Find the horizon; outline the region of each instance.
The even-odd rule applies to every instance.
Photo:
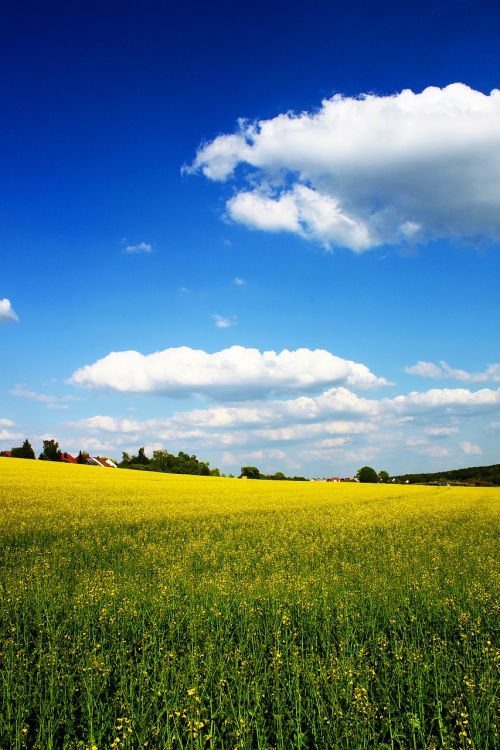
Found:
[[[54,438],[69,454],[84,450],[116,459],[141,447],[193,454],[227,474],[253,464],[266,474],[351,477],[363,464],[398,475],[498,464],[500,440],[500,308],[498,301],[500,218],[500,6],[492,0],[408,3],[319,3],[313,8],[282,2],[235,8],[225,1],[172,8],[158,2],[120,4],[109,0],[100,4],[20,3],[6,9],[1,31],[4,115],[0,300],[0,453],[29,440],[38,456],[44,438]]]

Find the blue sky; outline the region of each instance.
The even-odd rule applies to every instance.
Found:
[[[113,455],[144,445],[194,453],[229,473],[250,462],[264,469],[316,475],[350,473],[365,463],[396,473],[499,462],[500,376],[498,281],[500,276],[500,94],[489,94],[500,86],[500,8],[497,2],[346,3],[258,2],[243,8],[228,2],[187,2],[174,9],[161,2],[8,3],[0,31],[2,124],[0,187],[0,449],[9,449],[28,436],[38,450],[44,437],[55,437],[64,449]]]

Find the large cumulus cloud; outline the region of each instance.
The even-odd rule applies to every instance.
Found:
[[[338,384],[361,388],[368,388],[387,384],[386,380],[373,374],[366,365],[339,357],[325,350],[301,348],[294,351],[284,350],[280,352],[259,350],[240,346],[233,346],[218,352],[212,353],[187,347],[170,348],[147,355],[134,351],[113,352],[94,363],[80,368],[73,373],[71,380],[74,384],[94,388],[107,388],[118,392],[141,393],[156,393],[175,397],[202,394],[225,400],[243,400],[272,393],[298,390],[313,391],[329,385]]]
[[[421,242],[439,238],[456,238],[476,241],[484,237],[500,240],[500,90],[494,90],[487,95],[457,82],[443,88],[430,87],[418,94],[408,90],[392,96],[365,95],[354,98],[337,95],[322,102],[318,112],[290,113],[255,122],[240,120],[237,133],[221,135],[201,147],[188,171],[203,173],[209,180],[224,181],[234,177],[236,189],[226,206],[230,218],[258,230],[291,232],[330,245],[344,246],[358,253],[385,243]]]

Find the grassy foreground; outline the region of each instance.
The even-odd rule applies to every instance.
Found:
[[[0,458],[0,666],[1,672],[0,747],[78,750],[200,748],[409,748],[470,748],[492,750],[498,746],[498,649],[494,639],[498,623],[498,489],[433,488],[253,481],[150,474]]]

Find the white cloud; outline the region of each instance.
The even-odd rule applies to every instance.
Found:
[[[458,433],[458,427],[454,426],[450,426],[446,427],[432,427],[424,429],[424,433],[432,437],[440,437],[447,436]]]
[[[414,365],[405,367],[404,369],[406,373],[416,375],[423,377],[434,378],[438,378],[442,376],[442,372],[441,368],[431,362],[419,361]]]
[[[325,438],[318,441],[313,445],[317,449],[328,449],[337,448],[345,445],[347,441],[347,438]]]
[[[149,253],[153,251],[153,248],[151,244],[143,241],[139,243],[134,245],[128,245],[125,247],[124,252],[130,254],[134,254]]]
[[[476,373],[472,373],[464,370],[450,367],[444,360],[441,360],[438,365],[430,362],[420,361],[413,365],[405,368],[405,372],[424,377],[436,379],[454,379],[466,382],[474,383],[489,382],[500,382],[500,364],[496,363],[488,365],[485,371]]]
[[[17,322],[20,320],[12,307],[9,299],[5,298],[0,299],[0,323],[11,322]]]
[[[15,441],[20,440],[25,436],[21,433],[4,429],[0,429],[0,441],[4,443],[7,441]]]
[[[210,180],[224,181],[234,176],[238,165],[245,165],[240,174],[244,183],[227,204],[228,215],[235,221],[266,231],[288,231],[328,244],[340,245],[359,252],[387,243],[425,241],[446,237],[476,240],[483,237],[500,238],[500,93],[497,89],[486,95],[459,82],[442,88],[430,87],[418,94],[408,90],[392,96],[363,95],[357,99],[338,95],[323,101],[319,111],[296,115],[290,112],[257,122],[239,121],[238,133],[220,136],[200,148],[189,172],[201,172]]]
[[[481,389],[477,391],[471,391],[465,388],[441,389],[435,388],[422,393],[414,391],[404,396],[398,396],[391,400],[395,410],[410,413],[426,411],[439,410],[444,414],[469,411],[486,410],[500,406],[500,389]]]
[[[46,408],[53,410],[61,409],[63,410],[68,408],[68,403],[77,400],[77,397],[73,395],[55,396],[47,394],[43,394],[30,390],[19,384],[17,384],[8,392],[12,395],[17,397],[24,398],[46,404]]]
[[[422,437],[414,436],[413,435],[408,437],[405,444],[411,447],[423,446],[427,445],[427,439]]]
[[[24,437],[21,433],[14,430],[7,428],[11,428],[15,427],[15,423],[11,419],[1,418],[0,421],[0,442],[5,447],[1,449],[9,449],[13,446],[9,443],[20,440]]]
[[[482,450],[480,446],[469,441],[464,441],[459,444],[465,454],[470,455],[478,455],[482,454]]]
[[[241,192],[226,203],[228,212],[232,219],[253,228],[269,231],[286,231],[301,233],[298,209],[291,194],[284,195],[276,199],[272,199],[261,193],[255,192]]]
[[[259,350],[240,346],[233,346],[212,354],[187,347],[171,348],[148,355],[143,355],[136,351],[113,352],[94,363],[76,370],[70,379],[73,384],[93,388],[107,388],[120,392],[155,393],[172,396],[204,393],[223,400],[246,400],[260,395],[297,390],[310,391],[338,383],[357,388],[365,388],[388,385],[386,380],[373,374],[365,365],[341,358],[321,349],[311,350],[303,348],[294,351],[284,350],[280,352]],[[356,398],[353,393],[349,398]]]
[[[421,450],[422,453],[429,456],[433,458],[441,458],[446,457],[450,455],[450,449],[438,446],[429,446]]]
[[[246,284],[246,280],[244,278],[236,276],[233,280],[235,285],[238,286],[242,286]]]
[[[218,314],[213,314],[212,318],[216,327],[223,329],[231,327],[236,325],[236,320],[234,317],[230,318],[225,317]]]

